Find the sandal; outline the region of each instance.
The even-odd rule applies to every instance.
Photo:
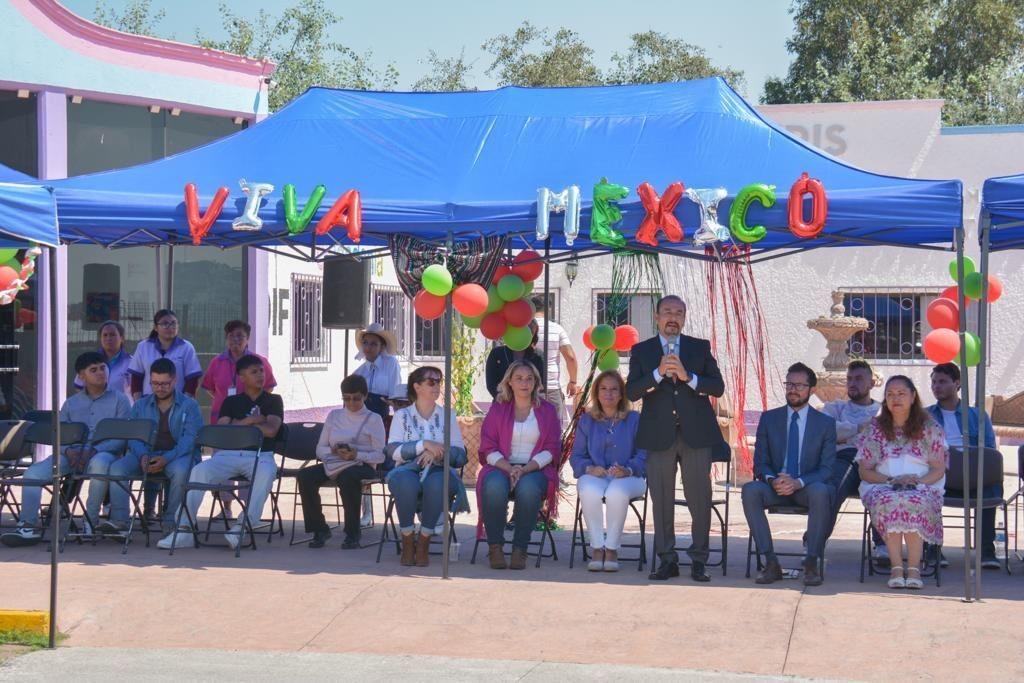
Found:
[[[907,577],[905,581],[905,587],[908,589],[913,589],[918,590],[923,588],[923,582],[921,578],[921,572],[920,568],[912,567],[907,569]],[[917,575],[912,577],[911,572],[915,573]]]
[[[617,553],[617,550],[606,549],[603,570],[605,572],[615,572],[619,570],[619,565]]]
[[[604,567],[605,551],[603,548],[597,549],[595,547],[592,551],[592,558],[587,565],[588,571],[597,572],[603,571]]]
[[[887,584],[890,589],[902,589],[907,587],[907,582],[904,578],[904,570],[902,566],[897,567],[892,567],[891,572],[891,576]]]

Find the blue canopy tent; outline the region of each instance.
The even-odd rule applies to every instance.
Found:
[[[990,228],[989,249],[996,251],[1024,247],[1024,174],[986,179],[983,186],[981,208],[983,220],[987,217]]]
[[[327,185],[327,196],[314,221],[325,213],[334,199],[351,188],[361,191],[364,245],[384,245],[389,234],[408,233],[429,240],[458,239],[485,234],[534,235],[537,188],[579,185],[583,196],[582,231],[574,250],[607,249],[588,240],[591,187],[601,178],[633,188],[646,180],[660,193],[677,179],[690,188],[726,188],[732,196],[749,182],[776,184],[779,198],[774,208],[751,207],[748,222],[767,226],[768,236],[754,245],[756,251],[804,249],[843,244],[879,244],[949,248],[961,214],[961,182],[904,179],[861,171],[819,151],[768,121],[718,77],[690,82],[610,87],[534,89],[515,88],[463,93],[404,93],[351,91],[313,88],[259,125],[178,155],[131,168],[54,181],[63,241],[117,246],[190,243],[182,196],[185,183],[196,183],[203,209],[220,186],[232,194],[205,241],[215,245],[312,245],[312,226],[296,238],[287,236],[281,191],[287,182],[296,185],[300,205],[318,183]],[[804,171],[824,182],[830,206],[824,233],[812,240],[799,239],[787,229],[786,198],[790,186]],[[239,188],[240,178],[275,185],[258,212],[265,225],[260,232],[233,231],[230,222],[242,212],[246,197]],[[622,232],[631,239],[646,212],[634,193],[622,201]],[[676,210],[689,239],[699,221],[698,206],[685,198]],[[566,248],[561,218],[552,218],[552,249]],[[659,251],[694,253],[689,241],[673,244],[662,240]],[[321,246],[348,241],[340,228],[317,240]],[[303,249],[300,255],[315,258],[322,253]],[[725,220],[728,198],[718,212]]]

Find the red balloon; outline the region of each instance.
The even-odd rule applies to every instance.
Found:
[[[683,238],[683,230],[679,221],[673,213],[675,208],[685,193],[683,183],[677,181],[669,185],[663,196],[659,197],[654,188],[647,182],[641,183],[636,190],[646,213],[635,236],[636,241],[654,247],[658,246],[657,232],[662,229],[670,242],[680,242]]]
[[[1003,292],[1003,285],[1000,279],[995,276],[990,274],[988,277],[987,301],[990,303],[994,302],[1000,298]]]
[[[419,317],[425,320],[435,320],[444,314],[446,306],[446,299],[432,294],[426,290],[422,290],[415,295],[413,300],[414,310]]]
[[[348,237],[355,243],[359,243],[361,238],[362,218],[361,197],[358,190],[348,190],[338,198],[328,211],[318,222],[315,229],[316,235],[322,235],[328,232],[337,225],[341,226],[346,228]]]
[[[517,275],[525,282],[530,282],[536,280],[543,272],[544,265],[539,254],[535,251],[531,250],[525,250],[516,255],[511,269],[511,273]]]
[[[24,308],[18,311],[17,322],[18,327],[23,327],[26,325],[34,324],[36,321],[36,313],[32,310]]]
[[[485,314],[488,304],[488,294],[486,289],[475,283],[469,283],[458,286],[454,290],[452,296],[454,306],[459,313],[467,317],[475,317]]]
[[[483,336],[490,340],[496,340],[501,338],[504,334],[508,327],[507,321],[502,313],[492,313],[484,317],[480,326],[480,331]]]
[[[951,300],[959,305],[959,294],[958,287],[954,285],[946,288],[940,295],[940,298],[945,298]],[[965,307],[969,305],[972,301],[969,297],[965,297]]]
[[[595,326],[589,326],[585,331],[583,335],[583,342],[585,347],[592,351],[597,350],[591,340],[591,334]]]
[[[8,266],[0,266],[0,290],[6,290],[11,288],[15,280],[20,279],[18,271]]]
[[[805,171],[791,188],[788,203],[789,228],[794,235],[801,238],[814,238],[823,230],[827,215],[827,199],[823,185],[819,180],[810,178]],[[810,222],[804,221],[803,202],[803,194],[810,194],[812,198],[812,217]]]
[[[223,186],[217,190],[206,212],[200,215],[198,203],[197,188],[195,184],[189,182],[185,187],[185,205],[186,217],[194,245],[198,246],[209,231],[219,216],[229,195],[229,189]]]
[[[629,352],[633,346],[640,342],[640,337],[639,332],[633,325],[621,325],[615,328],[615,340],[614,349],[621,352]]]
[[[956,302],[945,298],[937,298],[928,305],[926,312],[926,317],[929,325],[934,329],[940,329],[959,330],[959,307]]]
[[[499,265],[495,270],[494,274],[492,278],[492,284],[496,285],[503,277],[512,273],[511,267],[504,265]]]
[[[947,329],[935,329],[928,333],[923,341],[923,351],[926,357],[932,362],[938,364],[950,362],[956,359],[960,350],[960,340],[957,332]]]
[[[526,299],[519,299],[514,301],[506,303],[501,312],[508,324],[514,327],[523,327],[527,326],[534,316],[534,309]]]

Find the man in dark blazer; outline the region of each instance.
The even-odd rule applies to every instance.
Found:
[[[754,480],[742,487],[742,501],[745,516],[758,551],[766,557],[766,564],[755,580],[759,584],[770,584],[783,578],[781,567],[774,551],[771,533],[765,510],[770,506],[795,505],[808,509],[808,519],[803,581],[805,585],[816,586],[822,583],[819,564],[831,526],[833,487],[828,483],[836,455],[836,424],[835,419],[807,405],[811,392],[817,381],[815,372],[800,362],[788,368],[785,385],[787,405],[763,413],[758,424],[754,457]]]
[[[698,582],[711,581],[705,568],[708,556],[712,493],[710,474],[713,448],[723,445],[723,438],[708,396],[722,397],[724,382],[707,340],[682,335],[687,306],[679,296],[670,295],[658,300],[655,317],[659,334],[632,347],[627,384],[628,399],[643,402],[635,446],[648,450],[647,475],[652,502],[655,551],[661,562],[649,579],[666,580],[679,574],[674,524],[676,470],[678,464],[692,521],[692,543],[687,552],[691,559],[691,577]]]

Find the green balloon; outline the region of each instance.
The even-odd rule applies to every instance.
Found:
[[[533,335],[532,331],[527,327],[513,327],[509,326],[503,336],[503,340],[506,346],[514,351],[521,351],[526,349],[532,341]]]
[[[615,202],[624,198],[629,194],[629,190],[626,186],[610,183],[603,179],[594,186],[592,198],[592,209],[590,231],[590,241],[616,249],[620,249],[626,246],[626,238],[612,227],[623,219],[621,210]]]
[[[974,334],[970,332],[965,332],[964,345],[966,349],[966,362],[968,367],[975,367],[980,363],[981,345],[980,339]],[[959,353],[957,359],[959,361]]]
[[[615,370],[619,368],[620,362],[618,353],[613,347],[599,352],[597,364],[598,369],[603,372],[610,370]]]
[[[497,287],[500,297],[507,302],[518,300],[524,296],[525,288],[523,280],[518,276],[509,274],[503,277],[498,283]]]
[[[965,279],[977,271],[976,265],[970,257],[964,257],[964,273]],[[955,259],[949,263],[949,273],[954,282],[958,282],[958,267],[957,260]]]
[[[483,319],[485,317],[486,313],[479,316],[472,317],[468,316],[460,315],[461,320],[466,327],[473,329],[479,329]]]
[[[524,283],[524,296],[530,295],[534,290],[534,281],[528,281]]]
[[[495,285],[491,285],[488,289],[488,305],[486,310],[486,314],[495,313],[499,311],[503,308],[505,301],[499,294],[498,287]]]
[[[980,300],[982,296],[983,279],[981,273],[977,272],[972,272],[964,278],[964,295],[969,298],[975,300]]]
[[[0,267],[4,266],[9,267],[16,271],[20,273],[21,267],[21,262],[15,258],[0,263]]]
[[[729,227],[733,236],[745,243],[753,243],[765,238],[767,230],[764,225],[746,226],[746,214],[751,204],[756,201],[766,208],[773,206],[776,201],[775,185],[755,183],[746,186],[740,190],[730,208],[729,217]]]
[[[298,211],[296,201],[296,187],[290,183],[284,186],[282,191],[284,212],[289,234],[294,235],[304,231],[319,208],[326,193],[326,187],[322,184],[315,187],[301,212]]]
[[[0,251],[0,262],[6,262],[15,258],[18,250],[15,248],[2,248]]]
[[[445,296],[451,292],[453,284],[452,276],[444,266],[439,264],[433,264],[424,270],[422,278],[422,282],[425,289],[432,294],[439,296]]]
[[[602,324],[594,327],[591,333],[591,342],[597,349],[602,351],[609,349],[614,346],[615,340],[615,329],[611,326],[606,324]]]

